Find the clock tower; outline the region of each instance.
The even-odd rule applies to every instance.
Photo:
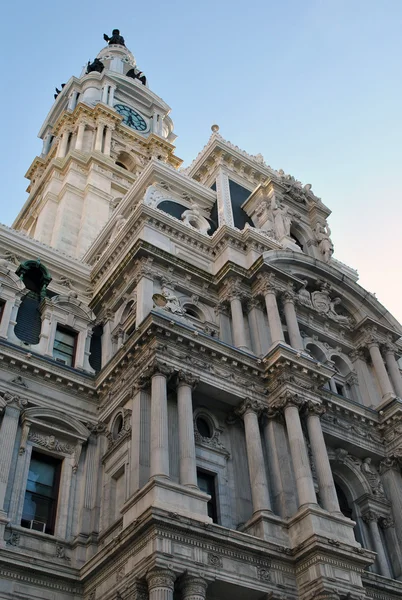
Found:
[[[35,158],[26,175],[30,182],[27,189],[29,196],[12,227],[73,257],[81,257],[96,238],[125,194],[131,187],[152,156],[176,168],[183,162],[174,153],[173,123],[169,116],[170,107],[150,89],[145,75],[138,67],[134,56],[127,48],[119,30],[114,30],[111,37],[104,35],[106,44],[91,64],[90,60],[79,77],[72,76],[55,96],[55,101],[38,134],[44,144],[41,155]]]

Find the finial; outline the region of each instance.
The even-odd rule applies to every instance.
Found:
[[[219,130],[219,126],[217,124],[213,124],[211,127],[211,131],[214,133],[217,133]]]

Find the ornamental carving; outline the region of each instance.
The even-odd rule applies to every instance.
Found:
[[[207,561],[209,565],[218,568],[222,568],[223,566],[223,561],[221,556],[215,553],[214,553],[209,552],[207,556]]]
[[[1,395],[8,406],[14,407],[19,409],[21,410],[27,406],[29,401],[23,398],[22,398],[18,395],[7,392],[1,392]]]
[[[375,430],[373,428],[365,427],[351,421],[346,418],[343,418],[328,412],[326,412],[322,417],[323,421],[332,425],[340,430],[344,433],[346,432],[350,434],[361,438],[367,441],[376,443],[383,444],[382,436]]]
[[[315,415],[319,417],[321,417],[326,412],[326,408],[321,404],[314,403],[310,401],[309,401],[306,408],[309,415]]]
[[[177,376],[178,386],[181,384],[185,384],[190,386],[193,390],[197,386],[200,380],[201,379],[197,376],[193,375],[192,373],[181,370],[177,372]]]
[[[376,496],[377,498],[386,499],[385,492],[379,475],[371,463],[371,458],[367,457],[362,461],[361,465],[361,469],[371,489],[373,496]]]
[[[392,517],[391,516],[387,516],[385,517],[381,517],[379,520],[379,525],[380,525],[382,529],[387,529],[395,526],[395,523]]]
[[[240,404],[234,411],[235,415],[242,418],[243,416],[249,412],[254,412],[258,417],[264,409],[264,405],[260,401],[250,398],[245,398]]]
[[[146,578],[148,583],[148,587],[150,592],[155,588],[167,588],[172,591],[174,590],[174,582],[176,578],[174,572],[168,569],[159,568],[155,568],[147,573]]]
[[[271,581],[271,576],[269,567],[265,566],[258,566],[257,569],[257,575],[258,579],[262,581],[267,582]]]
[[[75,447],[66,443],[61,442],[52,435],[47,436],[40,434],[36,432],[30,432],[28,435],[28,439],[33,442],[50,450],[54,450],[63,453],[72,455],[75,451]]]
[[[295,407],[299,409],[304,406],[306,402],[305,398],[303,398],[297,393],[288,390],[280,396],[279,400],[276,405],[277,408],[284,409],[291,406]]]
[[[201,577],[197,576],[185,575],[182,579],[180,584],[180,588],[182,592],[182,596],[183,600],[191,600],[194,598],[205,598],[206,592],[208,586],[208,582]]]
[[[370,510],[363,515],[362,516],[363,521],[368,524],[371,522],[376,522],[379,520],[380,516],[379,514],[374,511]]]

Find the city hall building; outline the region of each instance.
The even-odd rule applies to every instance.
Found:
[[[175,135],[169,107],[151,88],[117,29],[94,60],[61,87],[39,133],[44,146],[27,171],[29,196],[11,228],[0,227],[0,600],[380,600],[393,600],[402,596],[402,379],[398,361],[402,352],[401,327],[376,298],[359,285],[356,271],[335,259],[327,221],[330,211],[309,185],[266,164],[262,155],[251,155],[224,139],[215,124],[207,144],[187,169],[175,152]]]

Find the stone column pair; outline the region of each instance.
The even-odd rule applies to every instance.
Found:
[[[27,400],[23,399],[16,395],[6,392],[1,397],[5,404],[4,413],[0,430],[0,516],[4,509],[4,503],[10,471],[18,427],[21,410],[27,405]]]
[[[320,420],[320,416],[324,411],[323,406],[312,403],[308,403],[296,393],[288,391],[283,396],[277,406],[283,409],[288,436],[290,450],[298,495],[298,502],[299,508],[305,505],[317,504],[317,502],[311,470],[306,444],[303,433],[299,412],[301,408],[307,407],[307,426],[314,462],[316,469],[321,501],[324,509],[332,513],[340,513],[340,509],[325,442],[322,431]]]
[[[174,369],[156,360],[148,372],[151,379],[151,403],[150,426],[150,477],[169,477],[169,452],[168,441],[169,437],[168,424],[167,391],[167,382],[173,373]],[[178,405],[180,484],[192,487],[197,487],[197,478],[192,399],[192,391],[198,382],[198,378],[181,370],[177,376],[177,399]]]
[[[379,342],[375,337],[371,337],[367,344],[370,355],[374,368],[380,387],[382,395],[382,400],[387,400],[393,397],[395,394],[387,371],[380,351]]]
[[[176,576],[174,572],[169,569],[161,568],[155,568],[148,572],[146,577],[148,585],[149,596],[149,600],[173,600],[174,587]],[[179,586],[182,600],[205,600],[208,582],[201,577],[187,574],[179,581]]]
[[[389,566],[380,532],[378,523],[380,519],[380,515],[373,511],[369,510],[364,514],[362,516],[363,521],[368,525],[370,532],[374,549],[377,554],[376,560],[381,574],[385,577],[392,578]]]

